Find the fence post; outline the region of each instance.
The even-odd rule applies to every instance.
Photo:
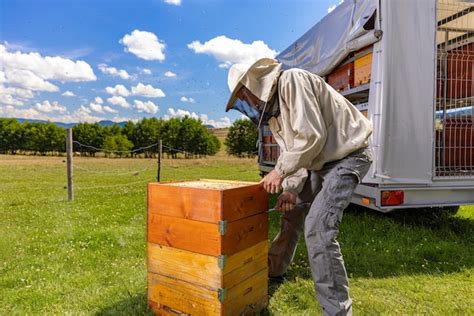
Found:
[[[66,142],[67,164],[67,179],[68,197],[68,201],[72,201],[73,199],[73,167],[72,169],[73,163],[73,143],[72,130],[73,129],[69,128],[67,129]]]
[[[158,143],[158,163],[157,178],[157,182],[160,182],[161,165],[162,151],[162,140],[160,139]]]

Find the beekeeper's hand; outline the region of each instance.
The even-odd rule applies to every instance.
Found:
[[[273,170],[263,178],[260,182],[260,183],[268,193],[278,193],[280,190],[282,179],[281,177],[276,170]]]
[[[296,196],[293,192],[285,191],[278,197],[277,204],[277,210],[282,212],[286,212],[291,210],[295,207],[296,201]]]

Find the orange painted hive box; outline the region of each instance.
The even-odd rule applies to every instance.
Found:
[[[255,183],[217,180],[197,180],[192,181],[165,183],[152,183],[148,185],[147,254],[148,278],[148,305],[156,314],[163,315],[230,315],[255,314],[267,305],[268,269],[267,265],[268,247],[268,196],[260,185]]]

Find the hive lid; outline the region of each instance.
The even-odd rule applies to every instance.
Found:
[[[222,180],[201,179],[197,180],[185,181],[165,183],[167,185],[183,187],[187,187],[204,189],[217,190],[225,190],[243,187],[251,185],[255,185],[259,183],[255,182],[248,182],[240,181]]]

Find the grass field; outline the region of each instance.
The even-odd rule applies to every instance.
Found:
[[[153,181],[156,175],[156,161],[147,159],[129,159],[75,158],[75,201],[66,201],[64,157],[0,156],[0,315],[57,314],[146,315],[145,249],[146,203],[146,183]],[[393,315],[408,314],[451,315],[474,315],[474,207],[462,207],[455,217],[437,217],[424,213],[404,212],[388,215],[352,208],[346,210],[341,228],[340,240],[349,275],[355,315]],[[294,263],[289,271],[288,280],[278,287],[272,285],[268,313],[278,315],[319,315],[319,308],[315,299],[303,241],[301,241]],[[259,180],[255,160],[229,158],[223,155],[197,160],[164,160],[162,180],[201,178]],[[278,228],[278,214],[271,214],[271,239]]]

